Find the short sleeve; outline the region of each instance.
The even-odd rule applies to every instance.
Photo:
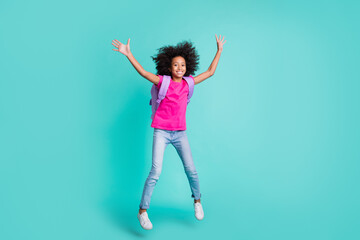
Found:
[[[156,85],[159,90],[160,88],[163,80],[163,76],[161,75],[157,75],[159,78],[159,83]]]
[[[195,86],[195,81],[193,76],[191,75],[188,76],[193,80]]]

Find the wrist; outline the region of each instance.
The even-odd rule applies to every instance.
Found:
[[[128,58],[132,57],[132,53],[129,51],[128,55],[127,53],[127,58]]]

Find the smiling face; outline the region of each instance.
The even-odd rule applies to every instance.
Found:
[[[186,72],[186,63],[184,58],[180,56],[179,56],[172,58],[171,68],[169,68],[169,70],[171,73],[173,77],[182,78]]]

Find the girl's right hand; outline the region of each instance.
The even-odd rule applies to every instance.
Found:
[[[113,45],[117,48],[112,50],[117,51],[125,55],[126,56],[128,56],[130,53],[130,38],[129,38],[126,45],[120,42],[116,39],[112,41],[112,45]]]

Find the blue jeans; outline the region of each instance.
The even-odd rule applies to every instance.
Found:
[[[187,137],[185,130],[175,131],[164,130],[155,128],[153,136],[152,163],[152,167],[150,172],[145,182],[142,196],[140,206],[141,209],[148,209],[149,207],[152,193],[161,173],[164,153],[166,146],[170,143],[174,146],[182,161],[184,168],[186,174],[189,182],[192,194],[191,197],[197,200],[201,198],[198,175],[194,165],[189,143]]]

